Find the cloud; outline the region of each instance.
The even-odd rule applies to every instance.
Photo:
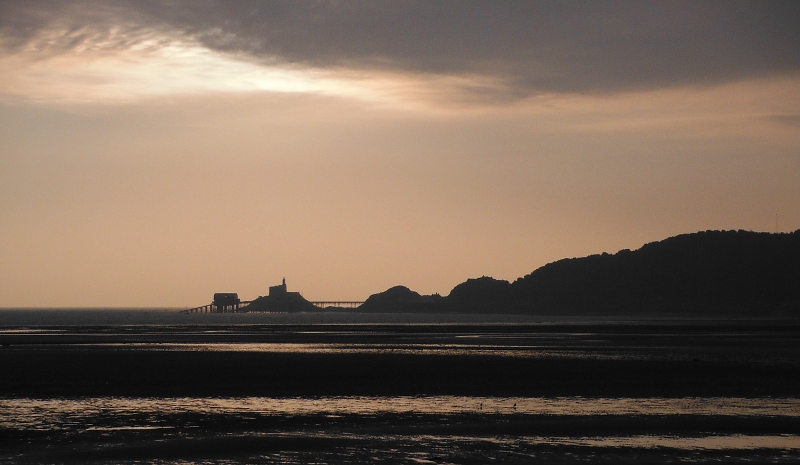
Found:
[[[257,66],[299,69],[359,75],[407,76],[416,82],[458,81],[457,86],[431,86],[431,94],[449,88],[459,98],[504,102],[544,93],[610,93],[691,85],[707,85],[779,75],[798,75],[800,64],[800,3],[792,1],[754,2],[733,1],[715,2],[610,2],[376,1],[195,1],[11,1],[0,4],[0,42],[6,55],[35,51],[40,54],[112,53],[116,51],[157,49],[181,42]]]

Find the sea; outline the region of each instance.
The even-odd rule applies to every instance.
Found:
[[[250,314],[183,314],[173,309],[0,309],[0,464],[114,463],[119,464],[296,464],[383,463],[387,464],[582,463],[800,463],[800,321],[791,319],[646,317],[413,314],[368,314],[341,312]]]

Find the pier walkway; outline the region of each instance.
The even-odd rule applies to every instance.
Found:
[[[213,302],[209,304],[179,311],[179,313],[189,314],[198,313],[245,313],[249,312],[241,307],[245,307],[253,301],[240,301],[238,305],[232,306],[219,306],[214,304]],[[312,301],[311,303],[321,309],[329,307],[355,309],[365,302],[363,301]]]

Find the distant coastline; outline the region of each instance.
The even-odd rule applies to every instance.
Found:
[[[296,292],[288,292],[285,279],[281,285],[270,287],[270,293],[236,308],[236,312],[327,312],[437,314],[466,314],[552,316],[696,317],[800,318],[800,230],[789,233],[763,233],[739,230],[735,231],[706,231],[680,235],[647,244],[634,251],[626,249],[613,254],[605,253],[579,258],[568,258],[547,264],[512,282],[485,276],[470,279],[454,287],[448,295],[422,295],[402,285],[374,294],[357,308],[317,307]]]
[[[421,295],[401,285],[371,296],[358,310],[368,312],[400,312],[493,313],[540,315],[596,315],[683,316],[800,317],[800,230],[790,233],[761,233],[740,231],[708,231],[680,235],[647,244],[635,251],[622,250],[614,254],[603,253],[586,257],[565,259],[550,263],[512,282],[485,276],[468,280],[454,287],[448,296]]]

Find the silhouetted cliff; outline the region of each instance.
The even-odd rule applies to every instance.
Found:
[[[786,234],[759,233],[744,231],[708,231],[677,236],[658,242],[650,243],[635,251],[623,250],[613,254],[606,253],[580,258],[565,259],[548,264],[511,283],[487,277],[469,280],[455,287],[447,297],[429,300],[426,306],[404,306],[403,302],[386,293],[376,295],[375,302],[393,303],[383,311],[417,311],[553,314],[660,314],[770,315],[800,316],[800,231]],[[364,304],[362,311],[375,311],[380,305],[368,306]],[[423,296],[404,289],[424,300],[433,296]]]

